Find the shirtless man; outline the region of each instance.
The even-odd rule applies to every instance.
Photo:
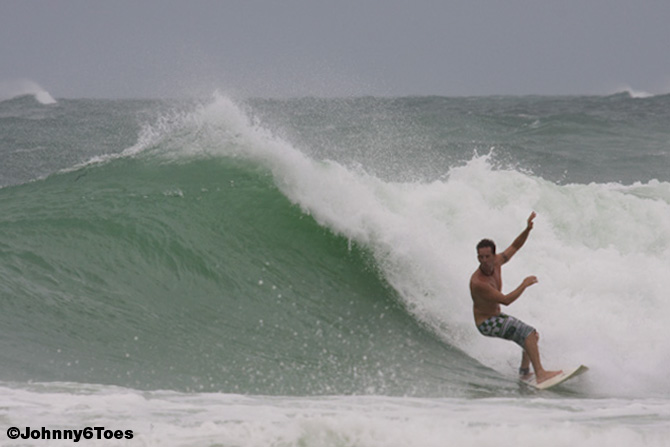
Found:
[[[519,372],[522,378],[527,380],[531,375],[529,367],[532,362],[536,377],[536,382],[540,383],[563,372],[561,371],[547,371],[542,367],[538,346],[539,335],[534,328],[513,317],[501,312],[501,304],[508,306],[521,296],[527,287],[537,283],[536,276],[527,276],[516,289],[505,295],[502,292],[501,266],[509,261],[512,257],[525,243],[533,227],[533,221],[537,214],[533,211],[528,219],[526,228],[503,253],[497,255],[494,242],[484,238],[477,246],[477,253],[480,266],[473,274],[470,281],[470,287],[473,303],[473,308],[475,323],[478,329],[483,335],[502,338],[516,342],[523,350],[521,365]]]

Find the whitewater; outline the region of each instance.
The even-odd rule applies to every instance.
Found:
[[[35,426],[59,429],[99,426],[135,433],[128,445],[213,446],[217,445],[420,446],[445,445],[666,445],[670,429],[670,349],[667,326],[670,255],[670,168],[667,96],[422,98],[268,99],[234,100],[220,93],[205,101],[40,100],[34,92],[0,102],[0,185],[0,271],[3,275],[0,386],[3,428]],[[521,352],[513,343],[481,337],[474,326],[467,279],[477,267],[475,243],[487,236],[504,248],[520,233],[531,210],[538,214],[530,239],[505,269],[503,291],[512,290],[530,273],[540,280],[506,311],[538,328],[543,362],[549,369],[588,364],[590,371],[555,391],[537,392],[520,386],[515,377]],[[7,445],[41,445],[45,440],[7,440]],[[101,439],[100,445],[116,445],[122,441]]]

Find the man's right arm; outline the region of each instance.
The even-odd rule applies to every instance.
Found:
[[[534,276],[530,276],[525,278],[519,286],[511,292],[507,294],[504,294],[488,284],[479,282],[475,283],[473,292],[481,299],[498,303],[503,305],[508,306],[518,299],[528,287],[538,282],[537,278]]]

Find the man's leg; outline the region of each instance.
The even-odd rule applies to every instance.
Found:
[[[532,363],[536,378],[536,382],[540,383],[563,372],[561,371],[547,371],[543,368],[541,363],[538,345],[539,335],[536,330],[534,331],[526,337],[525,343],[524,358],[522,358],[522,367],[525,357]]]
[[[519,371],[522,380],[526,380],[530,379],[533,373],[530,372],[530,358],[525,349],[522,352],[522,356],[521,365]]]

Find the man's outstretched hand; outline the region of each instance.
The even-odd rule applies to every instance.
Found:
[[[529,217],[527,221],[527,227],[528,229],[532,229],[533,227],[533,221],[536,216],[536,213],[533,211]]]

